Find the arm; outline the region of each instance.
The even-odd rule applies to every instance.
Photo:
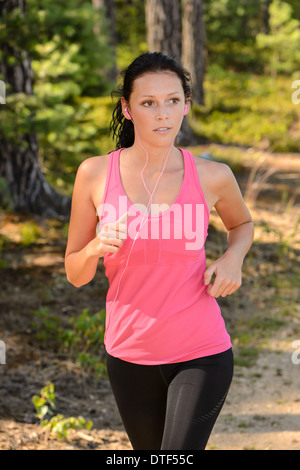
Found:
[[[69,226],[68,239],[65,256],[65,268],[68,281],[75,286],[79,287],[86,284],[92,280],[95,275],[99,259],[107,253],[115,253],[119,251],[123,244],[123,240],[127,235],[127,226],[128,212],[124,213],[117,221],[105,224],[97,235],[96,230],[98,222],[96,209],[93,199],[92,194],[98,194],[101,180],[103,179],[106,173],[101,157],[91,157],[83,162],[79,167],[77,172],[73,191],[71,213]]]
[[[229,247],[226,251],[226,253],[232,253],[232,255],[236,254],[235,255],[240,258],[242,263],[251,246],[253,241],[254,235],[254,224],[251,220],[229,230],[227,234],[227,238]]]
[[[83,162],[79,167],[76,176],[73,190],[71,212],[69,225],[68,238],[65,256],[65,268],[68,281],[75,286],[79,287],[89,282],[95,276],[99,258],[101,254],[96,252],[93,248],[95,243],[97,220],[96,209],[91,198],[91,190],[92,182],[91,165],[92,161],[88,159]]]
[[[254,233],[254,226],[251,215],[244,201],[238,184],[229,166],[225,164],[221,164],[216,175],[214,186],[214,190],[217,195],[217,200],[215,207],[227,230],[228,248],[221,257],[211,264],[204,274],[204,278],[205,284],[209,284],[212,274],[215,273],[216,277],[212,285],[208,289],[209,294],[216,297],[229,295],[236,291],[242,284],[242,267],[243,261],[252,244]]]

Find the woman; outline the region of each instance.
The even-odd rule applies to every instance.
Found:
[[[108,155],[89,158],[79,166],[74,187],[65,264],[68,281],[77,287],[84,285],[94,277],[99,260],[102,256],[109,285],[106,301],[106,325],[105,342],[108,374],[117,405],[133,449],[196,450],[204,449],[227,395],[233,376],[233,357],[231,343],[216,298],[230,295],[241,286],[242,263],[253,241],[253,223],[233,174],[227,165],[195,157],[189,152],[173,145],[191,101],[189,73],[174,60],[161,53],[144,53],[123,72],[124,80],[119,99],[114,111],[111,128],[117,140],[117,150]],[[210,209],[216,208],[228,232],[228,249],[206,269],[205,247]],[[210,283],[213,273],[216,279]]]

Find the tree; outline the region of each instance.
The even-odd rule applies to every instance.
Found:
[[[203,85],[205,73],[205,68],[206,46],[205,48],[206,37],[204,17],[204,0],[182,0],[182,62],[185,68],[189,70],[191,74],[193,86],[193,101],[198,104],[204,105],[204,92]]]
[[[1,44],[0,69],[0,79],[5,81],[7,90],[6,105],[1,105],[0,148],[0,186],[4,189],[6,184],[11,195],[12,203],[16,210],[44,214],[68,214],[70,206],[70,198],[58,194],[45,179],[46,172],[58,183],[66,185],[66,181],[73,182],[73,173],[83,158],[99,151],[95,141],[99,134],[99,124],[95,124],[88,115],[96,105],[80,98],[84,96],[104,96],[112,87],[105,77],[105,72],[112,64],[111,48],[107,43],[106,25],[102,26],[103,13],[95,11],[90,0],[70,0],[67,5],[57,0],[9,0],[0,3],[0,40]],[[100,28],[100,34],[95,34],[94,29],[97,24]],[[59,176],[64,171],[64,181]]]
[[[113,59],[113,63],[111,69],[107,71],[107,78],[115,83],[117,80],[118,73],[116,61],[117,36],[116,25],[116,17],[115,4],[114,0],[92,0],[92,4],[95,10],[100,10],[104,11],[109,26],[108,31],[109,36],[108,45],[111,46],[112,55]],[[100,34],[102,24],[97,24],[94,29],[95,34]]]
[[[300,39],[300,21],[293,17],[293,8],[287,3],[280,0],[273,0],[269,8],[270,17],[269,22],[270,29],[268,34],[258,34],[256,38],[258,49],[263,51],[265,55],[265,71],[270,73],[275,80],[278,73],[284,73],[289,74],[299,69],[300,57],[299,47]]]
[[[265,34],[269,34],[270,30],[270,24],[269,26],[270,16],[269,9],[271,2],[271,0],[264,0],[263,3],[263,33]]]
[[[175,58],[180,59],[181,57],[181,30],[180,7],[180,0],[146,0],[146,17],[147,39],[149,51],[160,51]]]
[[[39,164],[39,158],[38,141],[36,133],[28,131],[20,132],[10,139],[0,134],[0,176],[6,180],[15,210],[23,212],[32,212],[54,216],[68,213],[70,209],[70,199],[54,190],[45,179]],[[20,97],[33,94],[33,75],[30,58],[26,50],[22,49],[20,41],[10,41],[2,44],[2,51],[0,62],[0,72],[5,83],[9,85],[7,92],[7,99],[9,104],[9,94],[19,94]],[[26,13],[26,7],[25,0],[8,0],[0,3],[0,18],[5,19],[9,13],[13,13],[15,19],[20,20]],[[26,117],[30,120],[34,116],[30,115]]]
[[[146,21],[148,46],[150,51],[161,51],[174,58],[187,67],[195,81],[196,88],[201,83],[200,87],[201,99],[203,102],[203,86],[204,70],[202,62],[202,50],[197,55],[195,42],[199,35],[196,28],[203,22],[199,17],[199,23],[195,25],[192,34],[187,37],[183,44],[184,50],[182,47],[182,30],[181,7],[180,0],[168,1],[170,0],[146,0]],[[176,145],[192,145],[198,143],[188,123],[187,118],[184,118],[182,125],[176,141]],[[183,9],[187,10],[183,13],[184,20],[183,25],[186,34],[188,27],[187,23],[195,13],[203,13],[201,9],[194,11],[193,7],[197,7],[199,2],[186,2],[182,4]],[[203,71],[198,79],[197,75],[199,69]],[[195,99],[198,103],[198,93],[196,89]],[[192,53],[187,49],[192,46]],[[200,67],[198,65],[199,58],[201,62]],[[192,22],[197,23],[197,20]],[[197,35],[194,38],[193,34]],[[203,30],[200,34],[202,36]]]

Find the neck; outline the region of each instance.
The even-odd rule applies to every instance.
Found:
[[[173,161],[175,156],[178,151],[174,145],[174,142],[165,146],[158,147],[154,147],[146,143],[141,143],[136,140],[134,144],[130,149],[130,151],[133,161],[138,168],[143,168],[147,161],[147,154],[148,156],[148,162],[145,168],[144,174],[150,175],[161,171],[167,158],[166,168],[168,168]]]

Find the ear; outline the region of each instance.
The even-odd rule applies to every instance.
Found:
[[[121,103],[123,115],[124,115],[126,119],[130,120],[131,119],[128,109],[128,104],[123,96],[122,98],[121,96]]]
[[[186,102],[184,110],[184,115],[188,114],[190,107],[190,101],[186,101]]]

